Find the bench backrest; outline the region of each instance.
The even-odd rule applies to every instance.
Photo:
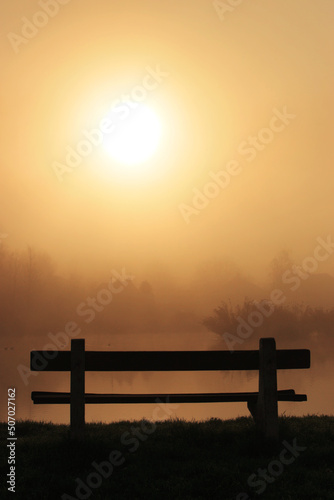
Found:
[[[111,352],[103,351],[84,351],[84,371],[195,371],[228,370],[259,370],[260,364],[260,350],[255,350],[230,352],[230,351],[216,350],[212,351],[115,351]],[[31,351],[31,371],[71,371],[71,351]],[[306,349],[281,349],[276,351],[276,369],[297,369],[310,368],[310,351]],[[72,340],[72,352],[84,350],[84,339]]]

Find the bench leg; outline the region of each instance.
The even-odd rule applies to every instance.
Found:
[[[84,435],[85,417],[85,339],[71,339],[71,388],[70,411],[70,432],[71,438],[78,439],[82,439]]]
[[[274,338],[262,338],[260,341],[259,360],[260,364],[259,369],[259,393],[256,412],[257,425],[266,440],[278,442],[278,415],[277,392],[277,376],[276,353],[276,344]]]
[[[257,402],[249,400],[247,403],[248,410],[249,410],[255,422],[257,422]]]

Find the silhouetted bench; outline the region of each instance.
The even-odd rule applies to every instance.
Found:
[[[71,371],[71,393],[45,392],[32,392],[31,398],[35,404],[70,404],[70,428],[72,437],[79,438],[84,435],[85,415],[85,404],[102,404],[155,403],[165,397],[171,403],[205,403],[228,402],[246,402],[249,409],[261,433],[269,440],[278,441],[278,401],[307,401],[306,394],[295,394],[295,390],[277,390],[277,369],[302,369],[310,367],[310,351],[305,349],[276,350],[275,338],[261,338],[259,350],[239,351],[160,351],[85,351],[85,339],[71,339],[71,351],[31,351],[31,371]],[[259,370],[259,392],[171,394],[85,394],[85,371],[196,371],[199,370],[241,370]]]

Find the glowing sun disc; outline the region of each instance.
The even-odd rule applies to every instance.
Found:
[[[155,152],[160,142],[161,130],[161,125],[159,119],[154,111],[150,108],[141,104],[137,109],[133,109],[128,116],[116,125],[115,129],[108,138],[108,135],[105,141],[105,147],[110,156],[120,163],[131,166],[140,165],[149,159]]]

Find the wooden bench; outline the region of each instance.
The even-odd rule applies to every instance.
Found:
[[[34,404],[70,404],[70,429],[72,438],[80,438],[84,435],[85,415],[85,404],[103,404],[156,403],[159,398],[167,398],[170,403],[246,402],[259,430],[267,440],[278,441],[278,401],[307,401],[306,394],[295,394],[295,390],[277,390],[277,369],[304,369],[310,367],[310,351],[305,349],[276,350],[275,338],[260,338],[259,350],[239,351],[179,351],[85,351],[85,339],[71,339],[71,351],[31,351],[31,371],[71,371],[70,393],[46,392],[32,392],[31,396]],[[198,371],[211,370],[255,370],[259,371],[259,392],[172,394],[85,394],[85,371]]]

